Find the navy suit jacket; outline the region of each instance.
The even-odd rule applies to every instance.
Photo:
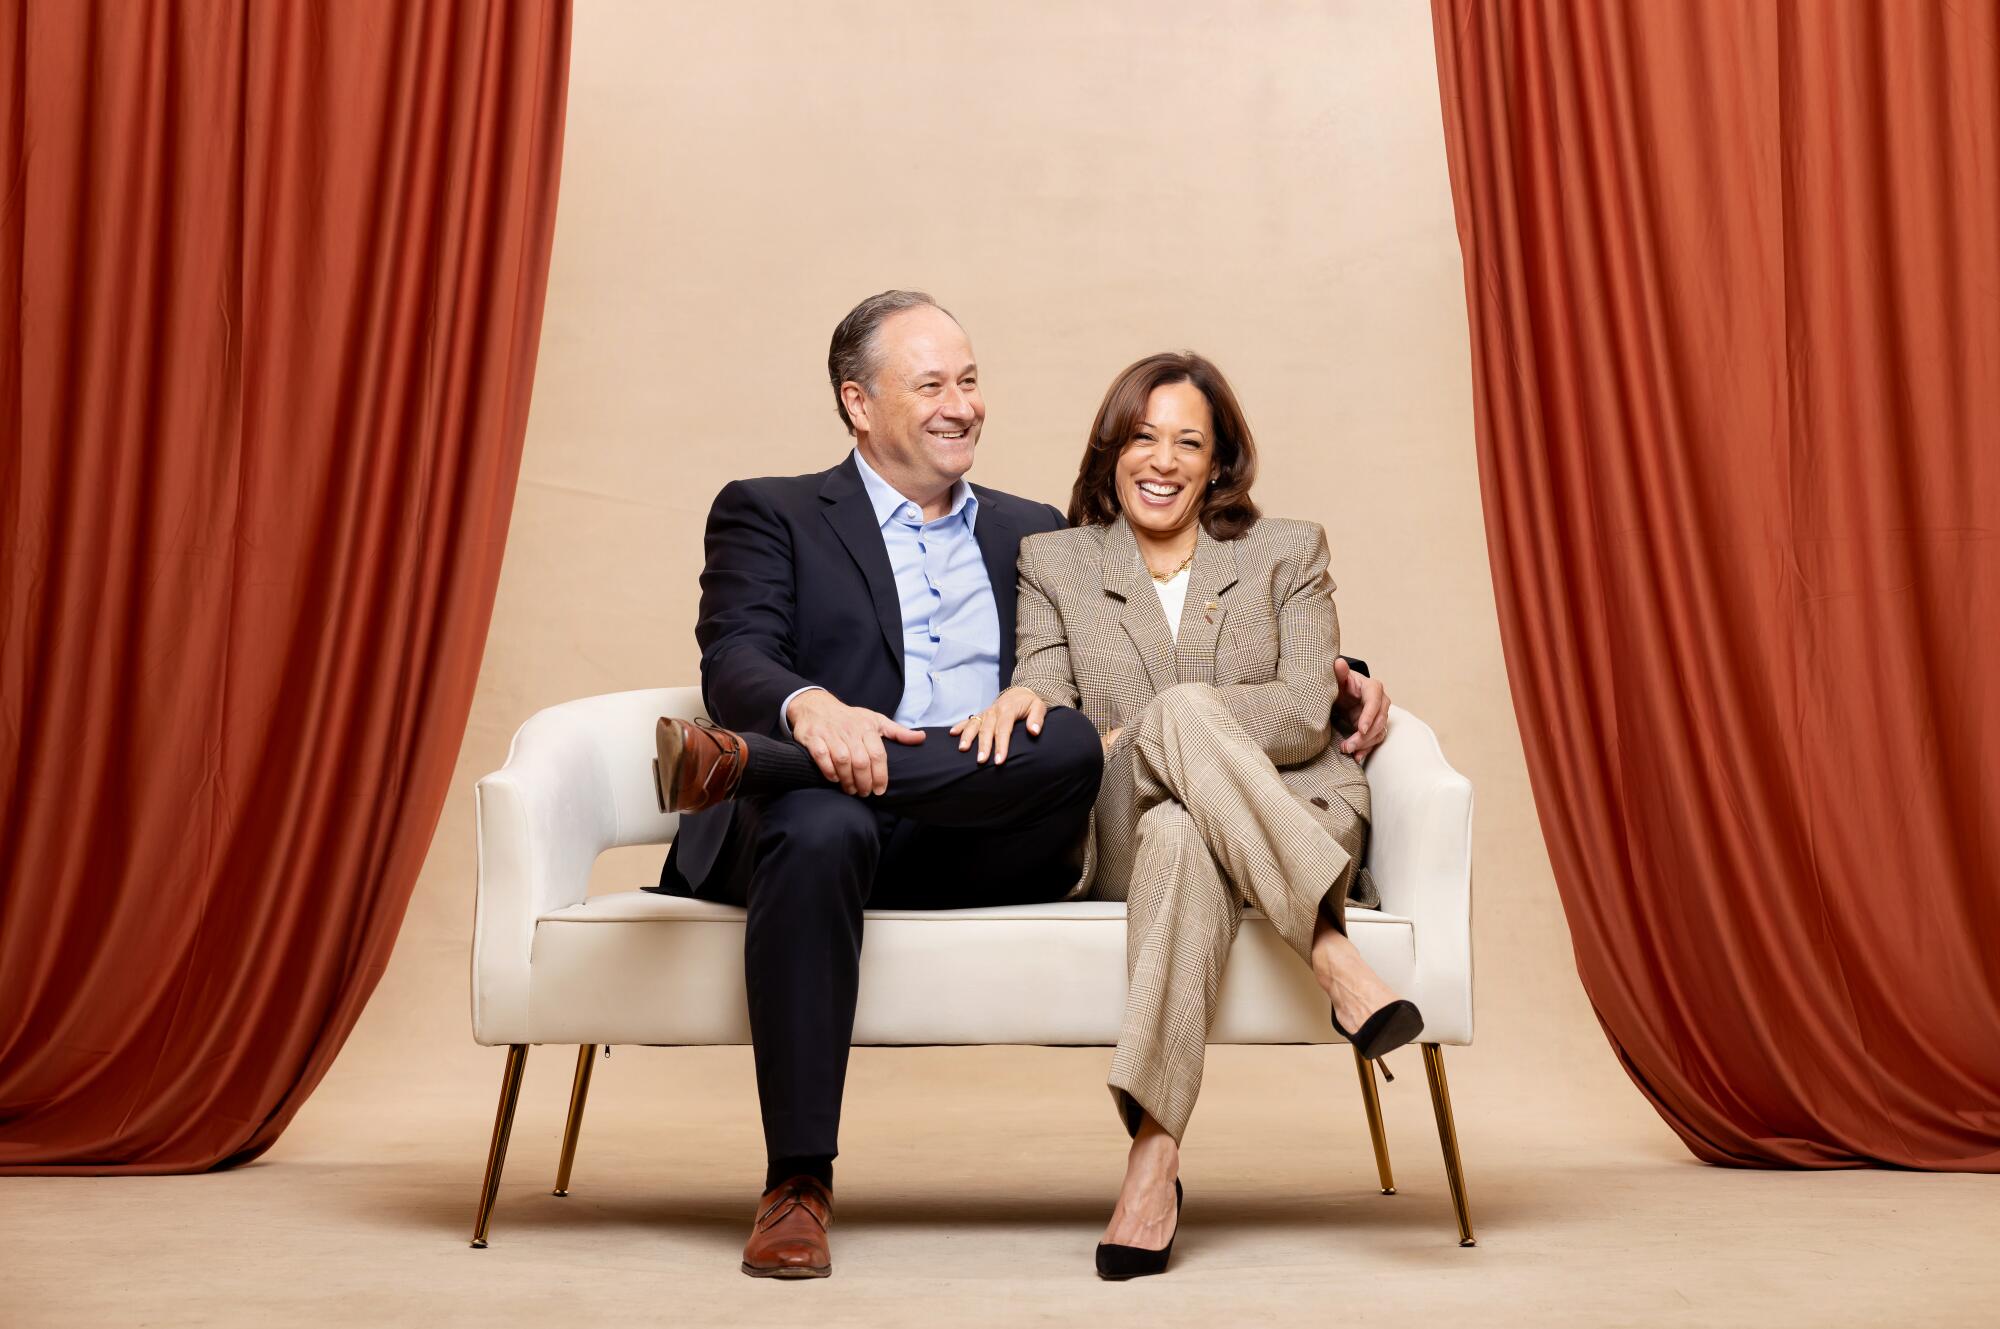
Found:
[[[903,630],[897,588],[882,533],[857,467],[851,457],[825,473],[733,481],[716,496],[708,518],[697,627],[703,696],[710,717],[723,727],[781,737],[779,708],[790,693],[816,684],[846,703],[893,715],[904,693]],[[1026,535],[1062,529],[1068,523],[1055,507],[973,485],[979,506],[974,529],[992,587],[1000,631],[998,680],[1003,688],[1014,670],[1018,546]],[[681,818],[676,845],[662,876],[662,888],[674,889],[674,872],[698,891],[727,837],[733,802]]]

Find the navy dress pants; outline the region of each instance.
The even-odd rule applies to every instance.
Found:
[[[1006,765],[979,764],[944,727],[929,729],[922,745],[887,743],[888,791],[868,798],[851,797],[829,782],[740,801],[719,857],[697,893],[681,879],[670,852],[660,889],[746,906],[745,974],[761,1110],[770,1159],[836,1155],[841,1104],[856,1006],[864,908],[943,909],[1041,902],[1062,898],[1078,879],[1089,816],[1104,769],[1101,741],[1081,711],[1049,710],[1038,738],[1016,724]]]

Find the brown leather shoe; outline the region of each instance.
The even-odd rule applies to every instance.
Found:
[[[827,1277],[832,1273],[828,1230],[831,1220],[832,1198],[829,1190],[815,1177],[800,1175],[791,1178],[761,1196],[753,1231],[745,1247],[741,1270],[752,1277],[801,1278]]]
[[[747,761],[748,747],[742,735],[716,727],[705,720],[689,721],[662,716],[656,726],[656,792],[663,812],[698,812],[732,797]]]

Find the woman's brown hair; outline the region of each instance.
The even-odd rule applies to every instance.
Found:
[[[1217,470],[1214,482],[1203,494],[1198,520],[1215,540],[1233,540],[1253,527],[1260,514],[1249,493],[1256,471],[1256,452],[1247,422],[1228,382],[1214,363],[1192,352],[1155,354],[1132,364],[1113,379],[1093,423],[1067,513],[1071,525],[1108,525],[1120,515],[1115,476],[1117,460],[1140,428],[1150,395],[1157,387],[1184,382],[1193,384],[1208,401],[1214,425],[1213,451]]]

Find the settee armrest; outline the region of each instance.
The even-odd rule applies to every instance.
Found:
[[[528,1018],[529,969],[537,918],[586,899],[592,864],[604,850],[626,844],[667,843],[678,819],[659,810],[651,776],[652,729],[659,714],[700,714],[696,688],[642,690],[580,699],[537,712],[516,732],[504,767],[480,779],[475,789],[478,852],[471,985],[474,1037],[485,1045],[523,1041]]]
[[[1373,811],[1368,863],[1380,893],[1383,911],[1413,920],[1418,986],[1423,995],[1426,1041],[1469,1043],[1472,1034],[1471,857],[1472,786],[1444,757],[1434,731],[1419,718],[1400,707],[1391,706],[1389,736],[1366,763]]]

